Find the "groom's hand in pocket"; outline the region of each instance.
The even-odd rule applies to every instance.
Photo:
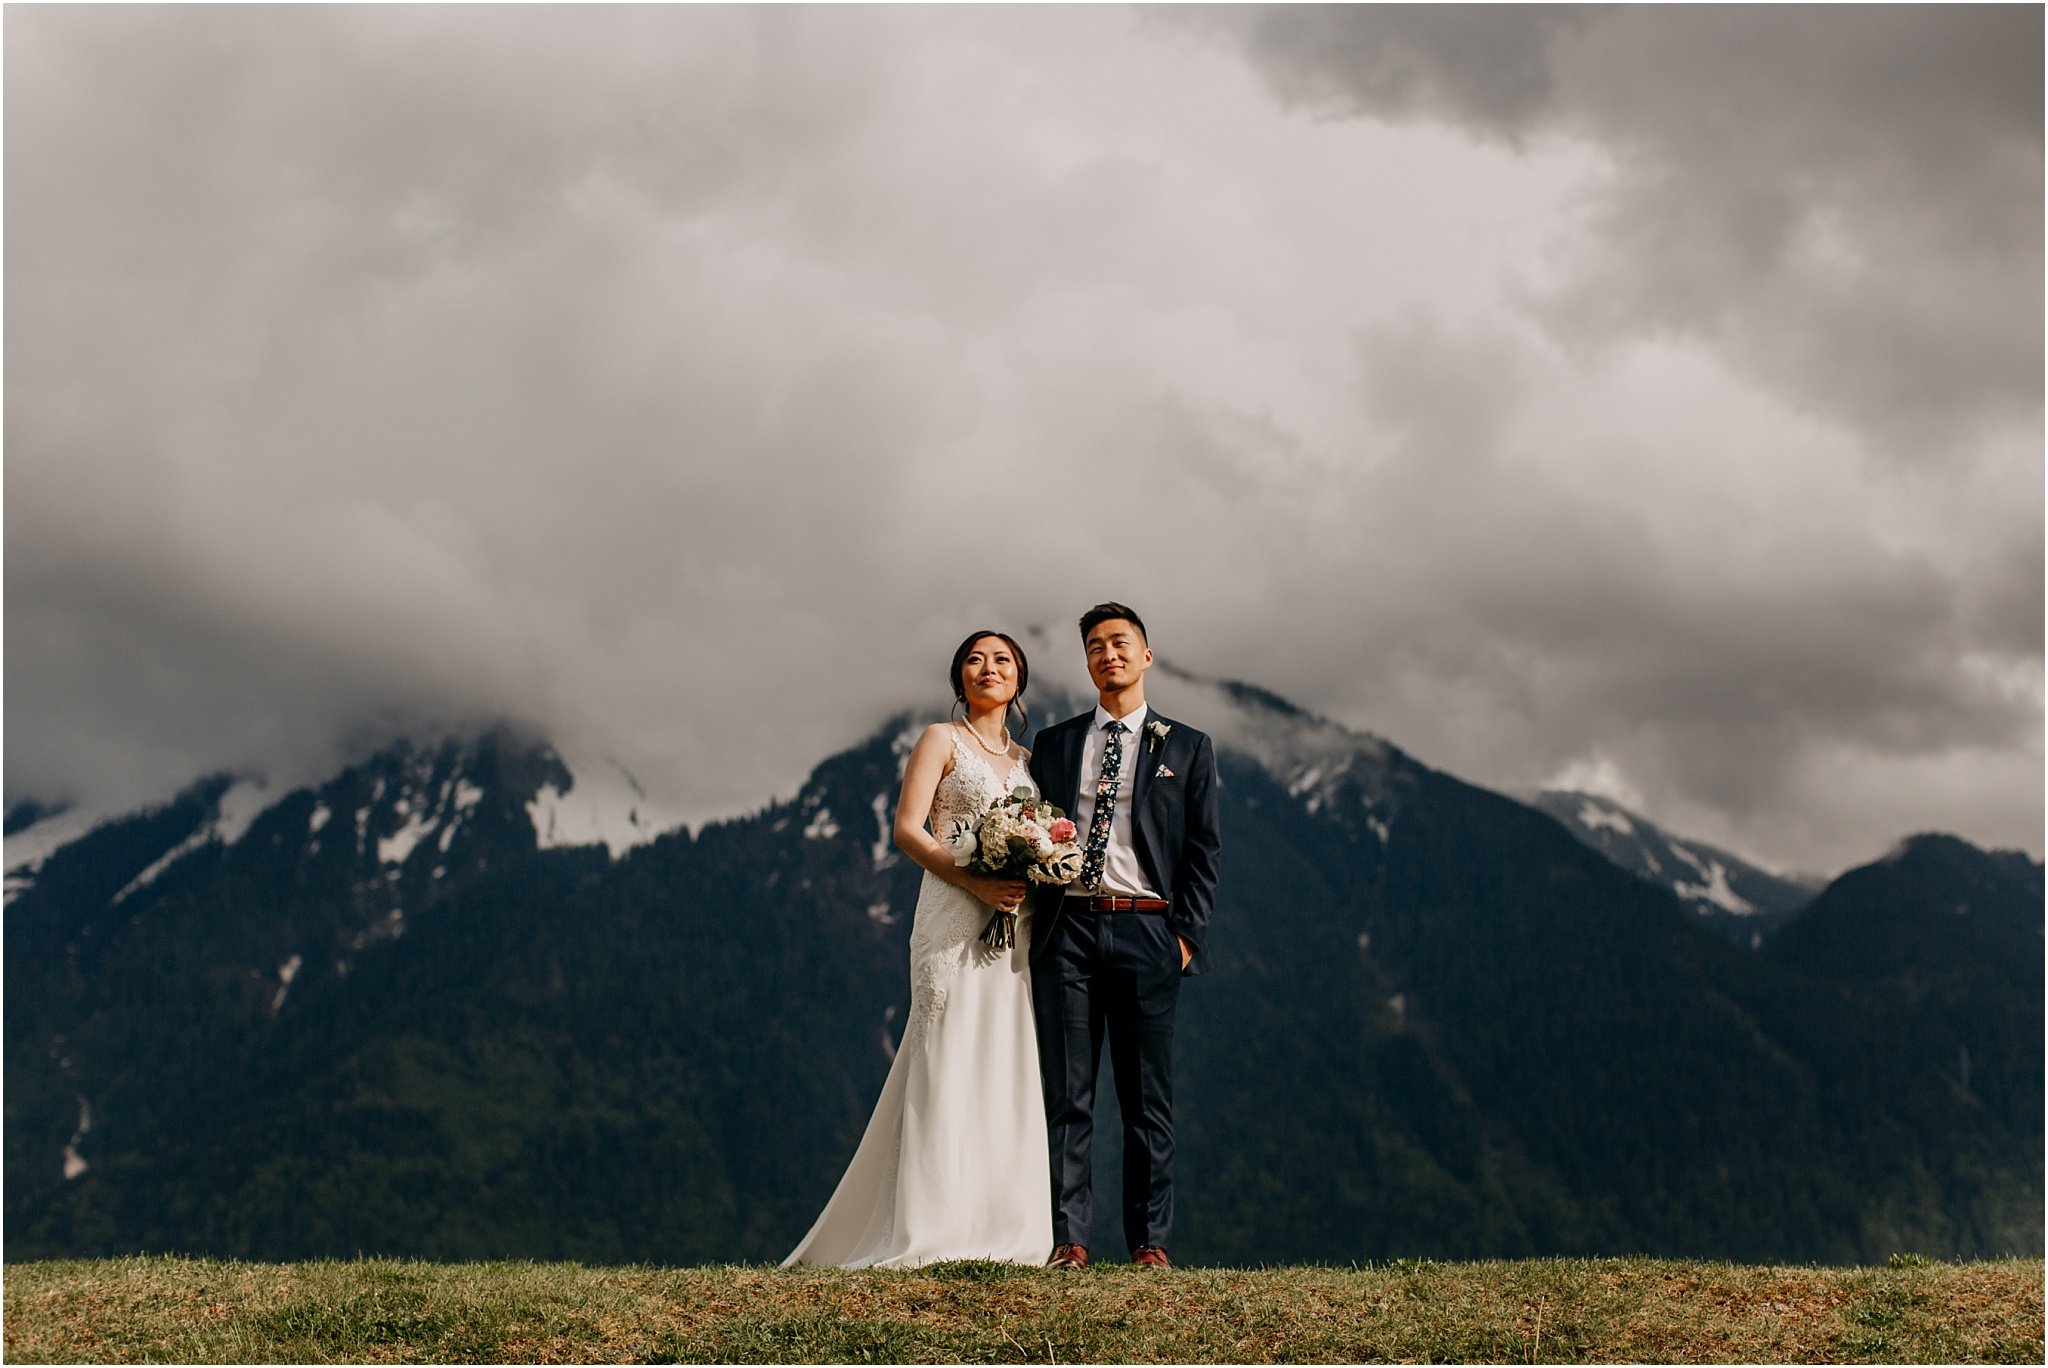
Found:
[[[1193,951],[1188,942],[1183,937],[1175,936],[1180,949],[1181,968],[1184,973],[1191,960]]]

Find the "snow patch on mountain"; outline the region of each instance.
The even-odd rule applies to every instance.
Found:
[[[836,836],[840,829],[828,808],[821,806],[805,828],[803,834],[806,839],[829,839]]]
[[[134,893],[152,883],[168,868],[186,855],[210,842],[215,835],[213,823],[207,822],[201,824],[195,831],[143,869],[112,897],[109,905],[118,905]]]
[[[302,966],[303,961],[301,955],[294,953],[278,968],[279,986],[270,1005],[270,1013],[275,1016],[285,1001],[290,985]]]
[[[149,885],[185,856],[211,843],[230,846],[239,841],[260,814],[273,804],[276,796],[261,778],[247,777],[235,781],[218,797],[214,813],[185,838],[165,852],[137,874],[112,897],[109,905],[117,905]]]
[[[1729,872],[1722,862],[1710,858],[1704,861],[1693,852],[1675,842],[1667,842],[1668,849],[1689,864],[1702,875],[1702,882],[1695,883],[1675,879],[1671,887],[1683,899],[1709,902],[1735,915],[1753,915],[1761,909],[1732,891],[1728,881]]]
[[[1577,814],[1577,820],[1588,829],[1611,829],[1626,838],[1635,838],[1637,833],[1633,823],[1619,811],[1602,805],[1591,797],[1585,797]]]
[[[347,943],[347,949],[354,951],[385,940],[392,940],[401,936],[406,928],[403,907],[392,907],[379,919],[370,923],[352,936]]]
[[[1217,746],[1253,760],[1313,813],[1337,800],[1348,784],[1358,786],[1370,807],[1386,797],[1386,781],[1399,753],[1384,741],[1307,712],[1253,686],[1201,677],[1163,663],[1154,668],[1164,677],[1147,695],[1165,714],[1182,719],[1208,733]]]
[[[890,868],[897,862],[897,856],[893,842],[893,814],[890,809],[890,793],[884,792],[876,795],[871,804],[871,809],[876,823],[877,837],[871,849],[872,868],[878,872]]]
[[[35,876],[48,857],[63,846],[83,836],[104,821],[119,814],[108,809],[70,807],[58,811],[4,838],[5,902],[9,902],[33,885]]]
[[[423,810],[408,811],[406,823],[396,832],[378,841],[378,857],[381,864],[402,865],[418,843],[439,824],[437,819]]]
[[[221,796],[216,805],[214,833],[223,845],[231,846],[237,843],[261,813],[268,809],[278,798],[266,780],[256,777],[244,777],[236,780]]]
[[[1513,795],[1558,820],[1582,841],[1620,867],[1667,889],[1704,918],[1754,918],[1765,927],[1789,914],[1813,894],[1812,882],[1795,875],[1779,875],[1703,842],[1678,839],[1638,812],[1629,811],[1613,796],[1569,790],[1551,789]],[[1736,939],[1753,943],[1761,939],[1752,931],[1743,931]]]
[[[687,825],[681,815],[659,809],[627,767],[611,757],[576,759],[556,753],[572,777],[566,790],[551,783],[543,784],[526,806],[540,849],[603,844],[615,860],[634,848]]]

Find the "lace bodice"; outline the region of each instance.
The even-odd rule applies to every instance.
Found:
[[[972,960],[991,965],[1009,954],[986,951],[977,941],[993,910],[971,894],[926,872],[922,880],[910,938],[912,997],[904,1048],[915,1048],[944,1009],[953,977]],[[950,823],[957,818],[975,819],[997,798],[1021,786],[1036,791],[1023,759],[1011,763],[1006,774],[998,775],[999,758],[986,755],[955,727],[949,727],[954,743],[954,766],[936,786],[930,818],[930,829],[943,840]],[[1024,954],[1025,938],[1015,954]]]
[[[994,801],[1020,786],[1036,791],[1024,761],[1020,759],[1010,764],[1007,774],[999,775],[996,768],[1003,763],[998,757],[989,756],[962,734],[958,726],[948,726],[953,738],[954,766],[940,781],[935,790],[930,819],[932,832],[943,840],[949,823],[958,818],[975,819]]]

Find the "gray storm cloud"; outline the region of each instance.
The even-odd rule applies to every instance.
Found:
[[[1921,827],[2040,849],[2040,231],[2038,14],[1388,8],[1135,14],[1111,8],[30,7],[6,17],[6,793],[145,802],[218,765],[308,775],[391,731],[506,715],[629,765],[674,817],[749,808],[902,706],[944,706],[943,660],[970,627],[1048,624],[1055,652],[1081,607],[1108,595],[1138,603],[1176,664],[1258,682],[1483,784],[1593,781],[1638,798],[1658,820],[1779,864],[1831,871]]]
[[[1606,182],[1590,192],[1571,274],[1545,302],[1552,322],[1590,338],[1614,338],[1666,327],[1699,335],[1754,381],[1854,422],[1874,450],[1910,459],[1945,460],[1989,426],[2039,414],[2042,370],[2042,13],[2017,6],[1271,6],[1180,9],[1181,23],[1234,36],[1288,104],[1326,116],[1440,122],[1520,149],[1552,139],[1593,143],[1610,159]]]

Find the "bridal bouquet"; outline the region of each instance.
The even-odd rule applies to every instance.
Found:
[[[977,819],[954,819],[944,839],[957,865],[983,875],[1054,885],[1068,884],[1078,876],[1083,860],[1075,823],[1056,807],[1022,786],[997,800]],[[992,949],[1009,949],[1014,943],[1017,913],[996,911],[979,939]]]

